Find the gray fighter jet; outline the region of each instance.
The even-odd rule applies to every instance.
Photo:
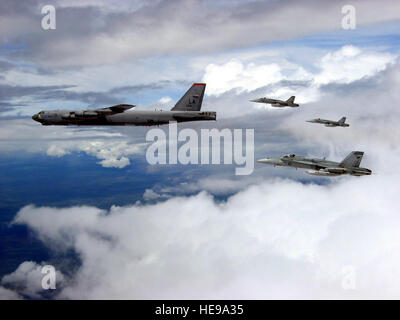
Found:
[[[261,98],[250,100],[252,102],[262,103],[271,104],[272,107],[299,107],[299,104],[294,103],[295,97],[296,96],[291,96],[290,98],[285,101],[283,100],[274,99],[266,98]]]
[[[342,117],[340,120],[336,121],[329,120],[318,118],[310,120],[307,120],[306,122],[323,124],[327,127],[336,127],[340,126],[341,127],[349,127],[349,124],[345,123],[346,119],[346,117]]]
[[[312,169],[307,171],[308,174],[320,176],[336,176],[344,174],[348,174],[354,176],[371,175],[372,171],[366,168],[359,168],[364,152],[358,151],[352,151],[341,163],[325,160],[326,159],[309,158],[293,155],[295,154],[285,155],[280,158],[269,158],[257,160],[260,163],[270,164],[276,166],[286,166],[299,168]]]
[[[60,110],[42,111],[32,117],[32,119],[44,125],[76,125],[80,126],[85,125],[127,125],[146,126],[167,124],[171,121],[181,122],[207,120],[216,120],[216,112],[210,111],[200,112],[206,84],[202,83],[194,83],[191,87],[170,111],[140,111],[124,112],[135,105],[121,104],[109,107],[91,110]]]

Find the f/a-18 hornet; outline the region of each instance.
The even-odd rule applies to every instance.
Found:
[[[366,168],[359,168],[364,152],[359,151],[352,151],[341,163],[325,160],[326,159],[309,158],[293,155],[295,154],[285,155],[280,158],[269,158],[257,160],[260,163],[270,164],[276,166],[288,166],[290,167],[312,169],[307,171],[308,174],[320,176],[336,176],[344,174],[348,174],[354,176],[371,175],[372,171]]]
[[[179,101],[175,105],[170,111],[140,111],[124,112],[136,106],[125,104],[121,104],[109,107],[91,110],[60,110],[42,111],[32,117],[32,119],[39,122],[43,125],[127,125],[146,126],[167,124],[171,121],[181,122],[205,120],[216,120],[216,112],[210,111],[200,112],[206,84],[202,83],[194,83],[191,87]]]
[[[294,103],[295,97],[296,96],[291,96],[290,98],[286,100],[282,100],[266,98],[261,98],[250,100],[252,102],[262,103],[271,104],[272,107],[299,107],[299,104]]]
[[[342,117],[340,120],[336,121],[329,120],[318,118],[310,120],[307,120],[307,122],[314,123],[324,124],[327,127],[339,127],[337,126],[344,127],[349,127],[349,124],[345,123],[346,119],[346,117]]]

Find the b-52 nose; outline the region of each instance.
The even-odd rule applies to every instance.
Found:
[[[32,119],[38,122],[40,122],[40,120],[38,119],[40,119],[38,114],[34,114],[32,117]]]

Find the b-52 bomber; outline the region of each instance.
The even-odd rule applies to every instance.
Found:
[[[340,120],[336,121],[329,120],[318,118],[310,120],[307,120],[306,122],[323,124],[327,127],[336,127],[340,126],[341,127],[349,127],[349,124],[345,123],[346,119],[346,117],[342,117]]]
[[[44,125],[74,125],[83,126],[93,125],[108,126],[112,125],[116,126],[121,125],[149,126],[167,124],[171,121],[182,122],[208,120],[216,120],[216,112],[210,111],[200,112],[206,85],[205,83],[194,83],[191,87],[169,112],[161,110],[155,111],[140,111],[124,112],[136,106],[125,104],[121,104],[109,107],[91,110],[58,110],[42,111],[32,117],[32,119]]]
[[[306,171],[308,174],[320,176],[337,176],[347,174],[355,176],[371,175],[372,171],[369,169],[359,167],[364,153],[360,151],[352,151],[341,163],[325,160],[326,159],[309,158],[293,155],[295,154],[285,155],[280,158],[268,158],[257,160],[260,163],[270,164],[276,166],[286,166],[300,168],[311,169]]]
[[[282,100],[266,98],[261,98],[250,100],[252,102],[262,103],[269,104],[273,107],[299,107],[299,104],[294,103],[295,97],[296,96],[291,96],[290,98],[286,100]]]

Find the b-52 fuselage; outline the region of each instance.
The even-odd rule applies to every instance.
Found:
[[[339,127],[337,126],[344,127],[349,127],[349,124],[345,123],[346,119],[346,117],[342,117],[340,120],[336,121],[329,120],[318,118],[310,120],[307,120],[307,122],[314,123],[324,124],[327,127]]]
[[[124,125],[147,126],[168,124],[171,121],[182,122],[208,120],[216,120],[216,112],[210,111],[200,111],[204,94],[206,84],[202,83],[195,83],[176,104],[170,111],[140,111],[124,112],[135,105],[121,104],[109,107],[91,110],[56,110],[42,111],[32,117],[32,119],[44,125],[76,125],[80,126],[97,125]]]
[[[352,151],[341,163],[337,162],[325,160],[326,159],[309,158],[293,155],[295,154],[286,155],[280,158],[268,158],[257,160],[260,163],[270,164],[274,166],[285,166],[308,169],[307,173],[312,175],[323,176],[337,176],[345,174],[356,176],[371,175],[372,171],[366,168],[359,168],[364,152],[359,151]]]
[[[299,104],[294,103],[295,97],[296,96],[293,96],[286,100],[282,100],[267,98],[261,98],[250,100],[252,102],[262,103],[269,104],[273,107],[299,107]]]

